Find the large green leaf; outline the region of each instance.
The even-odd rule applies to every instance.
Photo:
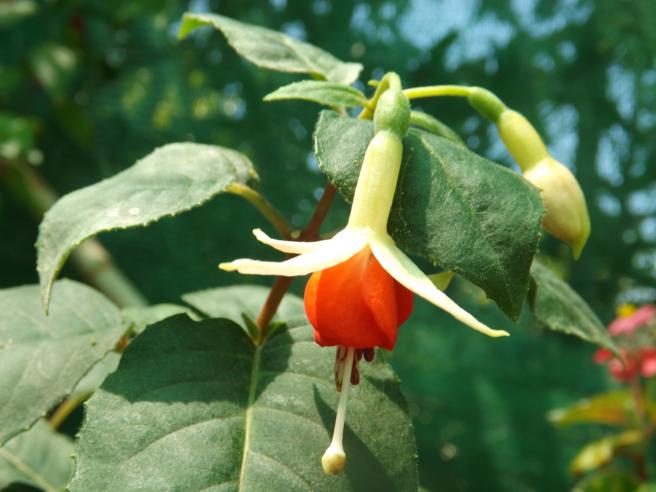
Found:
[[[460,274],[482,288],[513,319],[518,319],[528,288],[529,270],[540,234],[540,224],[543,208],[538,192],[520,176],[469,151],[464,147],[446,139],[417,129],[410,129],[404,140],[404,154],[396,195],[389,221],[389,231],[400,246],[409,253],[417,254],[442,267]],[[315,151],[321,168],[349,202],[352,198],[365,150],[373,134],[372,123],[341,116],[325,110],[320,116],[315,132]]]
[[[254,347],[244,330],[225,318],[195,322],[182,314],[151,326],[126,349],[119,367],[87,403],[87,416],[79,435],[72,491],[101,490],[318,490],[417,490],[414,438],[405,403],[392,370],[379,357],[373,364],[363,364],[361,384],[351,391],[344,445],[349,458],[344,475],[327,478],[319,461],[330,440],[338,395],[333,380],[334,350],[321,348],[314,344],[310,327],[306,323],[279,330],[260,348]]]
[[[221,147],[192,143],[176,143],[161,147],[139,161],[132,167],[110,178],[64,196],[47,212],[40,227],[37,244],[39,272],[44,306],[48,306],[52,283],[71,251],[84,240],[100,232],[146,225],[163,217],[175,215],[200,205],[225,189],[231,183],[248,181],[257,176],[251,162],[241,153]]]
[[[46,421],[39,421],[30,430],[16,436],[0,448],[0,490],[12,483],[18,482],[36,487],[48,492],[55,492],[63,489],[70,479],[73,465],[71,457],[73,453],[73,443],[71,439],[52,430]]]
[[[54,289],[58,297],[53,303],[49,317],[43,314],[40,303],[38,286],[28,286],[0,290],[0,391],[0,444],[30,426],[73,389],[76,384],[117,342],[125,330],[118,309],[99,293],[88,287],[68,280],[56,282]]]
[[[264,101],[273,101],[295,99],[305,100],[332,107],[347,107],[364,106],[366,103],[366,97],[357,89],[347,85],[324,81],[307,80],[294,83],[281,87],[264,97]]]
[[[339,60],[332,55],[312,45],[295,39],[282,33],[257,26],[236,21],[232,19],[214,14],[204,13],[185,13],[179,33],[179,38],[184,38],[192,31],[202,26],[210,25],[221,31],[225,36],[228,42],[240,55],[256,65],[265,68],[278,71],[296,73],[306,73],[337,83],[350,84],[357,79],[362,67],[360,63],[346,63]]]
[[[529,298],[529,303],[537,321],[548,329],[576,336],[592,343],[606,347],[617,353],[618,351],[607,330],[585,301],[564,281],[548,268],[536,259],[531,268],[531,275],[535,285],[535,290]]]

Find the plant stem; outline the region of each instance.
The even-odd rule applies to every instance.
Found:
[[[272,319],[276,312],[285,294],[293,281],[294,277],[287,277],[277,276],[266,300],[257,318],[256,323],[260,331],[260,337],[255,341],[257,345],[261,345],[268,335],[268,329]],[[336,192],[336,188],[331,183],[326,183],[323,193],[308,224],[301,233],[298,240],[301,241],[313,241],[319,238],[319,229],[329,210]]]
[[[251,187],[241,183],[231,183],[226,189],[227,193],[232,193],[245,199],[255,207],[269,222],[284,239],[290,239],[292,228],[285,218],[278,210],[259,193]]]
[[[61,403],[49,419],[49,424],[52,429],[57,430],[76,408],[91,396],[89,393],[83,393],[78,395],[69,397]]]
[[[115,265],[108,251],[96,239],[89,239],[80,245],[71,255],[72,262],[87,282],[102,292],[120,307],[137,306],[146,306],[148,302],[127,277]],[[25,163],[18,161],[9,162],[0,160],[0,180],[4,182],[7,188],[15,197],[33,216],[36,220],[40,221],[47,210],[57,201],[58,197],[54,191],[33,168]]]
[[[450,85],[436,85],[434,86],[416,87],[403,90],[404,93],[408,99],[415,99],[424,98],[446,96],[467,97],[471,95],[471,90],[468,86]]]

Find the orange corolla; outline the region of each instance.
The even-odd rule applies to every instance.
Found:
[[[413,304],[413,293],[403,286],[386,272],[367,246],[351,258],[335,266],[313,273],[306,286],[304,299],[307,316],[314,329],[315,341],[322,346],[341,345],[361,349],[373,347],[381,347],[392,350],[396,342],[398,327],[406,321],[412,312]]]

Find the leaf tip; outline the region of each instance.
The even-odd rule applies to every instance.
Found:
[[[204,23],[196,18],[194,14],[186,11],[183,15],[179,31],[178,30],[177,39],[180,41],[186,38],[190,32],[194,30]]]

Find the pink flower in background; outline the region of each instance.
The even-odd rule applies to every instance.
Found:
[[[642,326],[646,324],[653,318],[656,313],[656,306],[650,304],[641,307],[629,316],[616,318],[608,327],[609,333],[613,336],[625,334],[630,334]]]
[[[656,322],[656,305],[645,305],[627,315],[621,315],[612,322],[608,328],[610,334],[615,340],[620,349],[620,357],[616,357],[609,349],[598,349],[594,355],[594,361],[599,364],[607,364],[610,373],[618,382],[628,382],[640,376],[648,378],[656,375],[656,347],[653,338],[649,336],[642,336],[642,331],[636,336],[636,331],[642,327]]]

